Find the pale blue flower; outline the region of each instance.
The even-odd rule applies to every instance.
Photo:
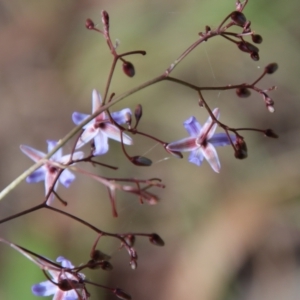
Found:
[[[195,117],[191,117],[184,122],[184,126],[188,133],[191,136],[168,144],[166,148],[171,151],[184,152],[191,152],[189,158],[189,162],[193,163],[199,166],[202,164],[204,158],[206,159],[214,171],[218,173],[220,170],[220,162],[215,147],[219,146],[223,146],[230,145],[231,143],[226,133],[215,133],[217,125],[210,116],[207,121],[203,127],[199,124]],[[219,120],[220,113],[218,108],[215,108],[213,111],[214,116]],[[236,138],[234,135],[229,135],[233,143],[235,142]]]
[[[81,295],[81,290],[83,289],[83,285],[77,280],[81,280],[86,277],[81,273],[76,274],[77,276],[74,275],[69,272],[64,272],[63,269],[70,269],[75,268],[70,261],[61,256],[59,256],[56,261],[61,263],[62,269],[54,270],[49,269],[48,271],[51,277],[53,282],[49,280],[36,284],[32,286],[32,293],[37,296],[48,296],[53,295],[53,300],[75,300],[80,299],[77,294]],[[57,285],[52,282],[58,283],[65,279],[70,280],[70,287],[73,283],[74,288],[67,290],[61,290],[58,285]]]
[[[44,181],[45,185],[45,195],[47,195],[53,184],[57,174],[60,169],[54,166],[50,163],[46,162],[44,165],[35,171],[26,178],[27,183],[34,183]],[[46,156],[46,154],[42,152],[30,147],[25,145],[20,146],[21,151],[29,157],[35,162],[37,162]],[[74,180],[75,176],[72,172],[67,169],[65,169],[60,176],[59,180],[65,187],[69,187]],[[59,149],[49,160],[63,165],[69,162],[70,158],[70,154],[62,156],[62,149]],[[81,159],[85,156],[83,152],[73,152],[72,159],[75,160]],[[57,142],[55,141],[48,140],[48,152],[52,151],[52,149],[56,146]],[[53,193],[48,197],[47,204],[51,204],[54,198],[54,194]],[[58,180],[55,185],[54,189],[55,191],[58,185]]]
[[[95,155],[100,155],[104,154],[108,151],[109,147],[108,142],[108,138],[121,142],[121,135],[122,133],[123,143],[129,145],[133,143],[132,139],[127,135],[121,132],[121,130],[115,125],[111,123],[106,112],[102,112],[95,118],[83,127],[84,131],[81,135],[76,145],[76,149],[80,148],[94,138],[95,149],[93,153]],[[131,115],[131,112],[129,108],[126,108],[120,111],[111,113],[111,117],[113,118],[115,122],[121,125],[127,122],[127,115]],[[96,112],[102,104],[102,99],[100,94],[94,89],[92,93],[92,113]],[[72,119],[76,125],[80,124],[83,120],[87,119],[90,115],[85,114],[77,112],[73,112]]]

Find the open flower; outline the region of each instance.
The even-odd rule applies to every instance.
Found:
[[[53,283],[49,280],[36,284],[32,286],[32,293],[37,296],[47,296],[54,295],[52,300],[71,300],[82,299],[77,295],[81,295],[84,291],[84,285],[80,281],[85,278],[84,274],[80,273],[72,274],[67,269],[75,268],[70,261],[61,256],[55,260],[61,264],[62,268],[57,270],[53,270],[49,269],[49,273],[52,278]]]
[[[190,151],[189,162],[193,163],[199,166],[202,164],[204,158],[206,159],[212,168],[216,172],[220,172],[220,163],[215,147],[218,146],[225,146],[231,144],[231,143],[226,133],[215,133],[217,125],[210,116],[207,121],[202,128],[195,117],[191,117],[183,123],[185,128],[190,135],[191,136],[168,144],[166,148],[167,150],[181,152]],[[215,108],[213,111],[214,116],[219,120],[220,113],[218,108]],[[234,135],[229,135],[233,143],[236,139]]]
[[[83,127],[84,131],[80,137],[76,145],[76,149],[81,147],[93,139],[94,139],[94,143],[95,149],[93,153],[95,155],[100,155],[104,154],[108,151],[109,147],[108,142],[108,138],[121,142],[121,133],[122,135],[123,143],[129,145],[133,144],[131,137],[121,132],[121,131],[116,125],[112,124],[108,117],[106,112],[102,112],[95,118]],[[122,124],[126,123],[128,113],[131,115],[131,111],[128,107],[120,111],[111,113],[111,117],[113,118],[115,122],[121,125]],[[94,89],[92,93],[92,114],[98,110],[102,103],[101,95]],[[83,120],[87,119],[90,115],[85,114],[77,112],[73,112],[72,119],[76,125],[80,124]]]
[[[52,187],[58,173],[61,169],[57,167],[50,163],[45,163],[44,165],[35,171],[26,178],[27,183],[34,183],[42,181],[46,182],[45,183],[45,194],[47,195]],[[35,162],[37,162],[46,156],[46,154],[42,152],[30,147],[25,145],[20,146],[21,151],[29,157]],[[60,176],[59,180],[65,187],[69,187],[74,180],[75,176],[72,172],[67,169],[65,169]],[[69,162],[71,154],[62,156],[62,149],[59,149],[49,160],[63,165]],[[78,152],[74,152],[72,158],[74,160],[80,159],[84,157],[84,153],[80,151]],[[55,141],[48,140],[48,152],[52,151],[52,149],[56,146],[57,142]],[[47,204],[50,205],[54,198],[54,194],[52,193],[48,196]],[[54,189],[55,191],[58,185],[58,180],[55,185]]]

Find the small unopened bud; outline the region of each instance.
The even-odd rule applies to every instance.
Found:
[[[99,263],[99,264],[101,268],[102,269],[106,271],[110,271],[113,270],[113,267],[111,263],[107,261],[103,261]]]
[[[262,42],[263,40],[261,36],[262,35],[254,34],[252,36],[252,41],[257,44],[263,43]]]
[[[249,53],[255,53],[253,52],[258,53],[259,51],[259,49],[257,47],[250,43],[243,41],[242,41],[238,43],[237,44],[238,47],[241,51]]]
[[[237,96],[241,98],[246,98],[250,96],[251,94],[250,90],[244,87],[240,87],[242,88],[237,88],[236,91]]]
[[[205,26],[205,29],[206,33],[210,32],[211,30],[212,29],[208,26]]]
[[[102,19],[102,23],[107,31],[109,28],[109,17],[108,13],[104,10],[101,11]]]
[[[149,238],[150,242],[155,245],[158,246],[164,246],[165,244],[161,237],[157,234],[153,233]]]
[[[274,103],[274,102],[266,93],[262,93],[264,101],[265,101],[266,106],[270,113],[271,113],[275,112]]]
[[[278,138],[278,135],[275,133],[274,132],[272,129],[268,129],[264,131],[265,135],[265,136],[273,138]]]
[[[87,19],[85,24],[86,28],[92,30],[90,29],[94,29],[94,23],[91,19]]]
[[[131,157],[131,159],[130,159],[132,163],[138,166],[150,166],[152,165],[152,161],[149,159],[145,157],[141,156],[133,156],[135,157]]]
[[[233,20],[237,25],[244,26],[247,20],[245,16],[242,12],[238,11],[234,11],[231,15],[232,22]]]
[[[138,269],[137,268],[137,262],[135,260],[131,260],[133,261],[130,261],[130,266],[132,270]]]
[[[252,59],[252,60],[257,61],[259,60],[259,56],[258,52],[252,52],[250,56]]]
[[[113,292],[117,298],[118,297],[119,299],[126,300],[131,300],[131,296],[128,294],[127,294],[122,290],[118,288],[113,291]]]
[[[124,238],[126,242],[128,245],[129,246],[131,247],[134,246],[135,242],[136,239],[134,235],[128,234],[130,235],[125,236]]]
[[[268,74],[273,74],[278,68],[278,64],[276,63],[271,63],[265,67],[265,72]]]
[[[103,260],[107,260],[111,258],[110,256],[104,253],[97,249],[98,250],[93,251],[92,255],[91,253],[91,258],[96,261]]]
[[[129,77],[133,77],[135,74],[135,69],[132,63],[128,62],[124,62],[122,66],[123,68],[123,72]]]
[[[134,113],[137,123],[141,118],[143,113],[142,109],[142,105],[140,104],[138,104],[135,109]]]
[[[243,138],[238,137],[236,140],[235,145],[235,152],[234,154],[237,159],[243,159],[247,158],[248,154],[247,150],[247,146]]]

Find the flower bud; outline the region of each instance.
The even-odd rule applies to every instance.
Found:
[[[134,114],[137,122],[139,122],[140,118],[141,119],[143,111],[142,110],[142,105],[140,104],[138,104],[135,109]]]
[[[274,102],[266,93],[262,93],[263,98],[265,102],[266,106],[270,113],[271,113],[275,112],[274,103]]]
[[[247,158],[248,155],[247,150],[247,146],[243,138],[237,137],[235,144],[235,152],[234,154],[237,159],[243,159]]]
[[[136,239],[134,235],[128,234],[130,235],[126,235],[124,238],[126,242],[128,245],[129,246],[131,247],[134,246],[135,242]]]
[[[130,262],[130,266],[132,270],[135,270],[137,267],[137,262],[135,260],[131,260]]]
[[[113,270],[113,267],[111,263],[107,261],[101,261],[99,264],[99,265],[101,268],[102,269],[106,271],[110,271]]]
[[[278,135],[275,133],[274,133],[272,129],[268,129],[264,131],[265,135],[265,136],[273,138],[278,138]]]
[[[165,244],[161,237],[157,234],[153,233],[149,238],[150,242],[155,245],[158,246],[164,246]]]
[[[90,30],[93,29],[94,29],[94,23],[91,19],[87,19],[85,24],[86,28]]]
[[[149,159],[145,157],[141,156],[133,156],[135,157],[131,157],[130,159],[132,163],[138,166],[150,166],[152,165],[152,161]]]
[[[132,63],[125,61],[127,62],[124,62],[122,66],[123,68],[123,72],[129,77],[133,77],[135,74],[135,69]]]
[[[261,36],[257,34],[253,34],[252,37],[252,41],[257,44],[263,43],[262,42],[263,40]]]
[[[231,15],[232,22],[233,20],[237,25],[244,26],[246,22],[247,21],[245,16],[242,12],[238,11],[234,11]]]
[[[118,297],[119,299],[126,300],[131,300],[131,296],[127,294],[122,290],[118,288],[116,288],[113,292],[117,298]]]
[[[243,41],[239,42],[238,41],[237,45],[240,50],[244,52],[251,53],[255,53],[253,52],[258,53],[259,51],[259,49],[257,47],[250,43]]]
[[[110,256],[104,253],[97,249],[98,250],[93,251],[91,255],[91,258],[96,261],[105,260],[107,260],[111,258]]]
[[[249,89],[244,87],[240,87],[242,88],[237,88],[236,91],[237,96],[241,98],[246,98],[250,96],[251,94],[251,93]]]
[[[265,72],[268,74],[273,74],[278,68],[278,64],[276,63],[271,63],[265,67]]]
[[[109,27],[109,17],[108,13],[104,10],[102,10],[101,13],[102,19],[102,23],[107,30]]]
[[[259,60],[259,56],[258,52],[252,52],[250,56],[252,59],[252,60],[257,61]]]

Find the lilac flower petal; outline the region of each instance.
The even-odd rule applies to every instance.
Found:
[[[102,103],[102,99],[100,93],[96,92],[98,91],[94,89],[92,92],[92,111],[93,113],[100,107]]]
[[[209,117],[207,121],[204,125],[202,129],[201,134],[202,135],[206,134],[207,139],[209,139],[213,136],[215,131],[217,127],[217,125],[216,123],[212,125],[211,125],[213,121],[211,117]],[[215,108],[213,111],[213,113],[217,120],[218,120],[220,116],[220,112],[218,108]]]
[[[215,172],[219,173],[220,171],[220,162],[215,148],[212,144],[208,143],[207,143],[205,147],[201,147],[201,148],[203,155],[210,165]]]
[[[126,123],[127,119],[126,115],[128,114],[132,115],[131,110],[129,108],[125,108],[120,111],[111,113],[111,115],[115,122],[119,124],[120,125]]]
[[[82,134],[78,140],[77,144],[76,145],[76,149],[80,148],[97,136],[100,130],[99,128],[95,128],[95,126],[93,125],[88,127],[87,127]]]
[[[230,145],[231,143],[226,133],[216,133],[207,141],[215,146],[223,146]],[[233,143],[234,143],[236,139],[235,135],[230,135],[231,138]]]
[[[78,299],[78,295],[75,290],[69,290],[71,291],[64,292],[64,296],[63,300],[76,300]]]
[[[78,125],[83,121],[86,120],[89,116],[90,118],[90,115],[77,112],[74,112],[72,115],[72,119],[75,124]]]
[[[43,168],[40,168],[35,171],[26,178],[26,182],[30,183],[34,183],[42,181],[45,179],[45,168],[41,167]]]
[[[109,148],[108,142],[108,138],[106,134],[105,134],[101,131],[99,131],[99,132],[94,139],[95,151],[94,149],[93,155],[97,156],[98,155],[102,155],[108,152]]]
[[[53,298],[51,299],[54,300],[66,300],[65,296],[66,294],[66,292],[62,290],[58,289]],[[76,297],[75,299],[77,299]],[[71,300],[73,300],[72,298]]]
[[[58,256],[60,257],[57,257],[56,262],[61,263],[62,267],[71,269],[74,268],[74,265],[67,259],[62,256]]]
[[[196,137],[189,137],[173,142],[169,143],[166,148],[169,150],[174,151],[184,152],[187,151],[192,151],[198,148],[199,147],[196,143]]]
[[[25,145],[21,145],[20,147],[21,151],[33,160],[33,161],[38,162],[38,161],[46,156],[46,154],[42,152],[30,147]]]
[[[190,162],[197,165],[198,166],[200,166],[202,163],[204,158],[202,152],[200,148],[199,148],[195,150],[190,153],[189,158],[189,162]]]
[[[103,123],[101,129],[108,137],[117,141],[121,142],[121,133],[120,129],[116,126],[110,123]],[[133,144],[132,138],[122,132],[123,144],[129,145]]]
[[[49,281],[46,281],[39,283],[32,286],[32,293],[37,296],[48,296],[54,294],[55,294],[58,289],[58,288],[56,285]]]
[[[53,154],[53,156],[51,156],[51,159],[55,161],[58,161],[59,159],[62,155],[62,150],[61,148],[57,150],[56,153]],[[57,145],[57,141],[47,140],[48,148],[48,153],[52,151],[53,148]]]
[[[77,151],[73,153],[72,158],[74,160],[78,160],[83,158],[84,157],[84,153],[81,151]],[[62,156],[59,160],[59,163],[64,164],[68,163],[70,161],[71,155],[72,154],[70,154]]]
[[[62,173],[59,178],[60,181],[67,189],[73,181],[74,181],[76,177],[72,172],[67,169],[65,169]]]
[[[49,192],[53,184],[57,174],[57,172],[49,171],[45,173],[45,194],[46,196]],[[54,199],[54,195],[55,194],[51,193],[47,200],[47,204],[49,205],[52,204],[52,203]],[[58,181],[57,180],[54,187],[54,191],[56,191],[58,185]]]
[[[192,116],[183,123],[183,124],[185,128],[189,134],[189,135],[194,137],[200,135],[201,131],[201,126],[198,121],[197,121],[195,117]]]

